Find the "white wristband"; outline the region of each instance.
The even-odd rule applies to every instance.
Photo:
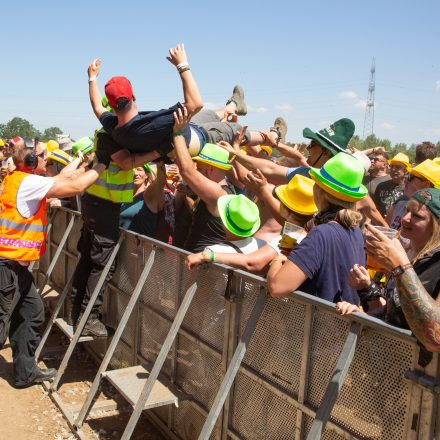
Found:
[[[91,82],[96,80],[97,78],[97,76],[92,76],[90,77],[89,77],[88,81]]]
[[[179,69],[180,69],[184,67],[189,67],[189,66],[188,62],[183,62],[181,63],[176,66],[178,70]]]

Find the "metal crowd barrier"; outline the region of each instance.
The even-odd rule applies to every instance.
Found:
[[[410,332],[386,324],[379,320],[357,314],[343,317],[336,312],[333,304],[300,292],[281,299],[266,297],[266,280],[245,272],[215,264],[200,273],[199,286],[167,357],[161,373],[185,393],[186,399],[179,402],[179,407],[161,407],[146,411],[147,415],[169,438],[189,440],[202,438],[242,440],[247,439],[440,439],[440,364],[436,352],[426,366],[419,365],[421,348]],[[185,293],[192,281],[192,274],[184,267],[185,251],[131,232],[122,231],[124,239],[117,260],[117,268],[105,295],[103,310],[105,322],[116,327],[152,249],[157,249],[153,267],[110,363],[112,368],[128,367],[143,362],[154,363]],[[69,280],[77,261],[76,245],[80,234],[81,220],[79,213],[62,208],[54,218],[45,256],[40,261],[36,276],[43,281],[67,227],[72,229],[49,278],[49,284],[61,290]],[[106,347],[100,340],[86,343],[99,358],[104,355]]]

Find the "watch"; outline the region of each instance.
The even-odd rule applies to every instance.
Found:
[[[408,269],[413,267],[411,263],[403,265],[399,265],[391,270],[391,276],[396,277],[400,276],[402,274]]]

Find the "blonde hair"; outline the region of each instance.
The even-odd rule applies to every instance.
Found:
[[[348,229],[354,227],[359,226],[361,222],[363,217],[360,213],[356,211],[356,203],[352,202],[344,201],[328,193],[318,186],[315,188],[322,193],[329,204],[343,208],[336,212],[335,220],[342,226]]]
[[[440,247],[440,220],[433,215],[429,209],[428,210],[432,219],[432,224],[433,228],[431,236],[425,245],[421,250],[416,256],[413,261],[414,262],[428,255],[433,251],[439,247]]]

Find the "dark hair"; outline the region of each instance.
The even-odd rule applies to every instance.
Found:
[[[416,146],[415,163],[419,164],[423,162],[428,159],[434,159],[437,155],[437,150],[436,146],[432,143],[428,141],[424,141]]]
[[[373,155],[376,156],[380,156],[384,157],[387,161],[389,160],[389,156],[387,152],[386,151],[384,152],[380,152]]]
[[[124,113],[130,110],[132,101],[124,97],[120,97],[122,98],[117,99],[115,109],[120,112],[123,113]]]

